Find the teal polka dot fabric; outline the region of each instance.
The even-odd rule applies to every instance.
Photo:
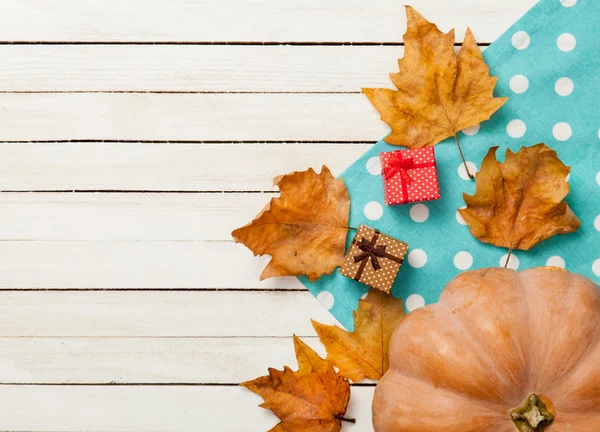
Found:
[[[508,267],[519,270],[539,266],[557,266],[585,275],[600,284],[600,107],[600,0],[542,0],[483,53],[493,74],[499,77],[495,95],[511,98],[489,121],[463,132],[460,139],[470,170],[476,171],[490,147],[499,146],[498,157],[502,162],[507,148],[517,151],[523,146],[530,146],[543,142],[555,150],[563,162],[573,168],[568,179],[572,189],[566,200],[583,224],[577,233],[556,236],[527,251],[517,251],[509,260]],[[350,193],[351,203],[350,226],[364,224],[409,244],[409,252],[392,288],[392,295],[403,298],[408,311],[436,301],[446,284],[462,271],[505,265],[507,250],[484,244],[472,237],[457,210],[464,205],[462,193],[474,194],[476,184],[468,178],[452,139],[435,146],[441,194],[441,200],[393,206],[385,206],[379,158],[379,153],[399,149],[380,141],[342,174]],[[349,330],[353,329],[352,312],[369,288],[336,272],[313,283],[300,279],[325,307]]]

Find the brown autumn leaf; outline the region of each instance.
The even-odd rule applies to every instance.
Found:
[[[251,381],[240,384],[262,397],[265,402],[260,406],[273,412],[282,421],[269,432],[337,432],[341,429],[342,421],[355,423],[354,419],[344,419],[350,396],[350,385],[348,380],[339,375],[328,360],[324,360],[314,351],[294,335],[294,343],[299,369],[296,373],[286,366],[282,372],[269,367],[269,375],[261,377]]]
[[[498,78],[489,76],[489,68],[483,58],[471,31],[468,28],[459,56],[454,51],[454,29],[445,35],[433,24],[429,22],[411,7],[406,6],[408,28],[404,36],[405,56],[399,61],[400,73],[391,74],[391,79],[398,90],[382,89],[362,89],[381,114],[383,120],[391,126],[392,132],[385,140],[390,144],[400,145],[412,148],[419,148],[434,145],[466,128],[477,125],[487,119],[505,103],[508,98],[494,98],[493,91]]]
[[[307,275],[311,282],[324,274],[329,274],[337,267],[343,265],[350,207],[349,195],[343,180],[334,178],[327,167],[323,165],[322,172],[318,175],[312,168],[306,171],[293,173],[275,178],[273,183],[280,188],[280,197],[272,199],[262,212],[249,224],[232,232],[235,241],[243,243],[256,255],[270,254],[272,258],[261,275],[261,280],[278,276],[292,276]]]
[[[380,379],[389,368],[389,342],[393,331],[405,315],[402,299],[393,299],[393,297],[378,290],[372,289],[364,300],[360,300],[358,310],[354,312],[354,332],[350,333],[336,326],[325,325],[312,321],[313,325],[328,353],[328,359],[338,368],[341,374],[355,383],[366,378],[376,380]]]
[[[491,148],[482,163],[481,169],[476,175],[476,193],[472,196],[463,194],[467,207],[459,212],[469,226],[472,234],[481,241],[511,250],[515,249],[526,250],[555,235],[575,232],[582,223],[563,200],[571,189],[566,179],[571,169],[564,165],[553,150],[544,144],[539,144],[528,148],[524,147],[517,153],[507,150],[505,162],[500,164],[496,159],[497,147]]]

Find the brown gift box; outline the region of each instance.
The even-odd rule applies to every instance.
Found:
[[[389,293],[408,249],[409,245],[381,233],[364,225],[360,225],[347,253],[345,261],[340,270],[341,274],[345,276],[382,291]]]

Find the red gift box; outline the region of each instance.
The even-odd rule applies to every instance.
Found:
[[[413,202],[436,200],[440,198],[440,193],[437,172],[434,147],[425,147],[427,148],[394,151],[381,153],[380,158],[384,185],[385,203],[389,205],[402,204]]]

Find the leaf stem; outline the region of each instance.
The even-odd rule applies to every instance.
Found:
[[[470,179],[474,179],[474,175],[471,174],[468,167],[464,157],[457,135],[455,134],[453,135],[459,151],[461,158],[467,174]]]
[[[335,418],[339,420],[351,423],[356,423],[356,420],[354,419],[348,419],[341,416],[337,416],[336,414]]]
[[[509,250],[506,261],[504,267],[505,268],[507,268],[513,251],[512,246]]]

